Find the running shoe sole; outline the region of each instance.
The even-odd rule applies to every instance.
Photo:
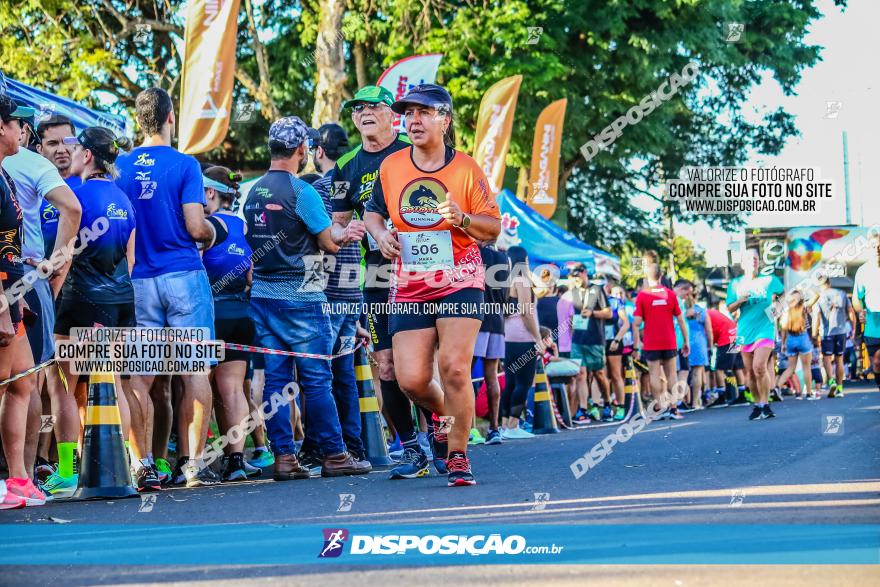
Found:
[[[224,475],[223,482],[237,482],[246,481],[248,478],[245,470],[239,469],[227,476]]]
[[[473,480],[459,479],[456,480],[448,482],[448,487],[450,487],[473,486],[477,484],[475,479]]]
[[[430,474],[430,470],[428,466],[427,466],[413,474],[401,474],[393,470],[389,478],[389,479],[393,480],[406,479],[414,479],[429,476]]]

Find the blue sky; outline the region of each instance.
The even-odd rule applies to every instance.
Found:
[[[851,220],[854,224],[869,225],[880,223],[880,145],[880,117],[877,112],[880,102],[880,68],[876,61],[880,53],[880,3],[875,0],[851,0],[848,8],[842,12],[829,0],[821,0],[816,4],[825,16],[813,24],[805,41],[823,47],[821,62],[804,73],[794,96],[784,96],[778,84],[769,76],[754,90],[745,110],[758,113],[781,106],[794,115],[801,136],[791,139],[780,154],[774,157],[756,157],[748,162],[748,166],[815,167],[821,170],[822,177],[835,183],[835,199],[822,208],[821,215],[789,214],[752,215],[747,222],[748,227],[831,225],[845,223],[842,131],[848,133],[851,204]],[[679,225],[676,230],[705,250],[710,264],[723,264],[731,240],[739,240],[743,234],[726,234],[700,221],[693,225]],[[828,102],[841,102],[836,117],[828,114]]]

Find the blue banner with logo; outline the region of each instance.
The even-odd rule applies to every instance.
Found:
[[[459,525],[449,524],[343,525],[333,526],[266,524],[184,525],[34,524],[2,525],[3,547],[0,551],[0,565],[85,565],[181,564],[231,565],[338,564],[428,565],[493,564],[877,564],[880,560],[880,525],[621,525],[551,524]],[[144,540],[144,536],[162,536],[161,540]]]
[[[543,216],[524,202],[518,200],[513,193],[505,189],[498,194],[497,200],[502,217],[502,233],[497,240],[507,246],[519,245],[527,250],[531,264],[554,263],[560,266],[574,262],[582,262],[592,274],[598,272],[620,276],[620,262],[619,257],[585,243],[572,234],[564,230]]]
[[[74,101],[36,88],[4,76],[0,72],[0,91],[3,91],[18,103],[31,107],[36,110],[37,123],[43,118],[56,114],[67,116],[71,120],[78,131],[90,126],[99,126],[109,128],[119,133],[124,133],[126,125],[125,117],[96,111],[88,108]]]

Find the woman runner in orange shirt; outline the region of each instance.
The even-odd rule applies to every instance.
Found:
[[[394,277],[389,299],[392,304],[389,328],[392,339],[396,375],[399,384],[414,402],[440,416],[452,417],[447,439],[444,426],[436,427],[434,442],[435,457],[447,456],[448,486],[475,485],[466,451],[474,405],[470,373],[474,344],[483,316],[484,269],[476,240],[492,240],[500,233],[500,214],[484,173],[471,157],[454,149],[452,98],[445,89],[432,83],[416,86],[391,108],[404,116],[412,147],[395,152],[383,161],[371,198],[366,207],[365,224],[385,257],[394,260]],[[442,388],[432,380],[436,348]],[[385,226],[389,218],[393,227]]]

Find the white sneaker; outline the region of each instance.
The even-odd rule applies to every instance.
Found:
[[[506,440],[510,440],[523,439],[533,438],[535,435],[520,428],[516,427],[517,428],[505,429],[502,430],[502,438]]]

